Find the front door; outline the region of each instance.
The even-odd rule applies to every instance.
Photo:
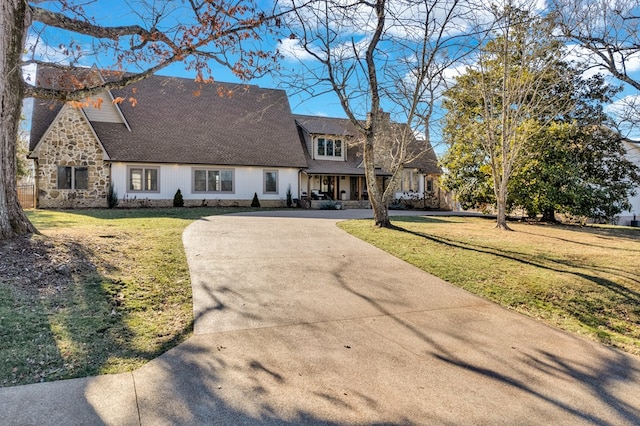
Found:
[[[358,184],[359,182],[359,178],[354,176],[353,176],[351,177],[350,178],[350,198],[353,200],[357,200],[359,199],[360,189]]]
[[[335,183],[334,176],[323,176],[322,179],[321,186],[321,190],[324,194],[330,198],[333,198],[334,194],[334,187]]]

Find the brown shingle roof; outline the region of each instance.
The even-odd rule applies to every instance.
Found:
[[[32,151],[40,140],[62,107],[62,102],[54,102],[46,100],[34,99],[29,144],[29,150]]]
[[[425,141],[415,140],[416,149],[423,151],[421,156],[405,165],[405,168],[414,168],[419,169],[422,173],[440,175],[442,174],[442,170],[438,164],[438,160],[434,150],[431,144]]]
[[[308,174],[354,175],[364,176],[364,169],[360,166],[362,162],[362,154],[355,142],[356,131],[348,120],[339,118],[310,116],[304,115],[294,115],[296,122],[301,129],[300,133],[300,137],[303,142],[304,149],[307,160],[308,166],[305,171]],[[310,135],[333,135],[345,137],[347,161],[314,160],[308,149],[311,145]]]
[[[302,115],[294,115],[297,123],[302,127],[306,129],[308,133],[313,134],[337,135],[344,136],[357,136],[357,131],[349,121],[350,120],[339,118]]]
[[[113,97],[136,98],[136,107],[125,101],[119,104],[123,114],[131,128],[131,132],[123,124],[96,122],[91,123],[112,161],[228,165],[246,165],[279,167],[306,167],[306,161],[285,91],[263,88],[255,86],[222,83],[200,84],[188,79],[172,77],[153,76],[123,89],[112,90]],[[50,102],[35,102],[32,130],[32,148],[42,136],[60,107],[59,102],[53,110],[49,109]]]
[[[306,171],[310,174],[330,174],[363,175],[365,170],[361,167],[362,159],[362,153],[360,144],[354,143],[349,144],[347,161],[339,162],[328,160],[314,160],[306,148],[311,145],[309,140],[305,144],[305,154],[307,158],[308,167]],[[306,135],[331,135],[350,136],[355,140],[358,136],[358,131],[348,119],[302,115],[294,115],[299,126],[306,130]],[[408,168],[416,168],[427,174],[442,174],[435,152],[429,142],[415,140],[413,144],[414,151],[423,153],[417,158],[404,166]],[[384,175],[390,173],[380,170],[377,174]],[[306,137],[305,133],[301,132],[301,138]]]

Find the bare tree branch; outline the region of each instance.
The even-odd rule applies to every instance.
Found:
[[[439,98],[444,90],[444,71],[458,60],[473,51],[475,44],[469,42],[469,34],[482,36],[486,31],[486,25],[472,26],[474,2],[454,0],[402,0],[352,1],[347,3],[331,0],[325,0],[297,10],[288,23],[295,37],[294,47],[305,53],[299,60],[299,70],[283,75],[286,86],[299,90],[301,82],[313,88],[310,93],[326,93],[329,89],[336,95],[346,116],[361,134],[360,142],[364,153],[365,172],[368,184],[369,198],[373,206],[376,223],[383,227],[389,224],[386,205],[394,196],[404,166],[419,158],[431,142],[429,127],[434,125],[433,114]],[[390,181],[384,189],[376,186],[375,167],[382,167],[392,174]],[[417,142],[416,133],[423,135],[424,143]]]
[[[140,26],[136,25],[109,27],[91,24],[87,21],[83,20],[74,19],[61,13],[55,12],[38,7],[31,6],[31,16],[32,20],[54,27],[94,37],[116,40],[120,37],[128,35],[136,35],[143,36],[151,40],[155,31],[148,31]]]

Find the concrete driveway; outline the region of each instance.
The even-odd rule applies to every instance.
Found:
[[[172,417],[172,412],[189,412],[195,421],[206,423],[221,415],[234,423],[456,424],[640,424],[640,359],[575,337],[509,311],[452,286],[344,233],[335,226],[340,217],[370,217],[371,211],[350,211],[339,212],[303,211],[213,217],[196,222],[187,229],[184,238],[194,288],[195,338],[173,353],[208,353],[206,361],[194,355],[191,368],[198,372],[196,381],[171,373],[147,375],[157,390],[164,382],[169,396],[173,387],[206,389],[195,401],[185,398],[166,411],[160,401],[151,411],[158,414],[157,421]]]
[[[640,359],[563,332],[501,308],[423,272],[339,230],[335,222],[346,216],[370,216],[370,211],[318,212],[298,211],[218,216],[201,219],[186,228],[184,239],[194,290],[195,336],[133,373],[0,389],[0,423],[17,424],[60,424],[65,419],[75,424],[453,424],[571,424],[640,425]]]

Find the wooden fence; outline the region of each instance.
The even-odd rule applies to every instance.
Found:
[[[32,183],[31,185],[18,185],[17,187],[18,199],[20,204],[23,209],[30,209],[35,208],[35,187]]]

